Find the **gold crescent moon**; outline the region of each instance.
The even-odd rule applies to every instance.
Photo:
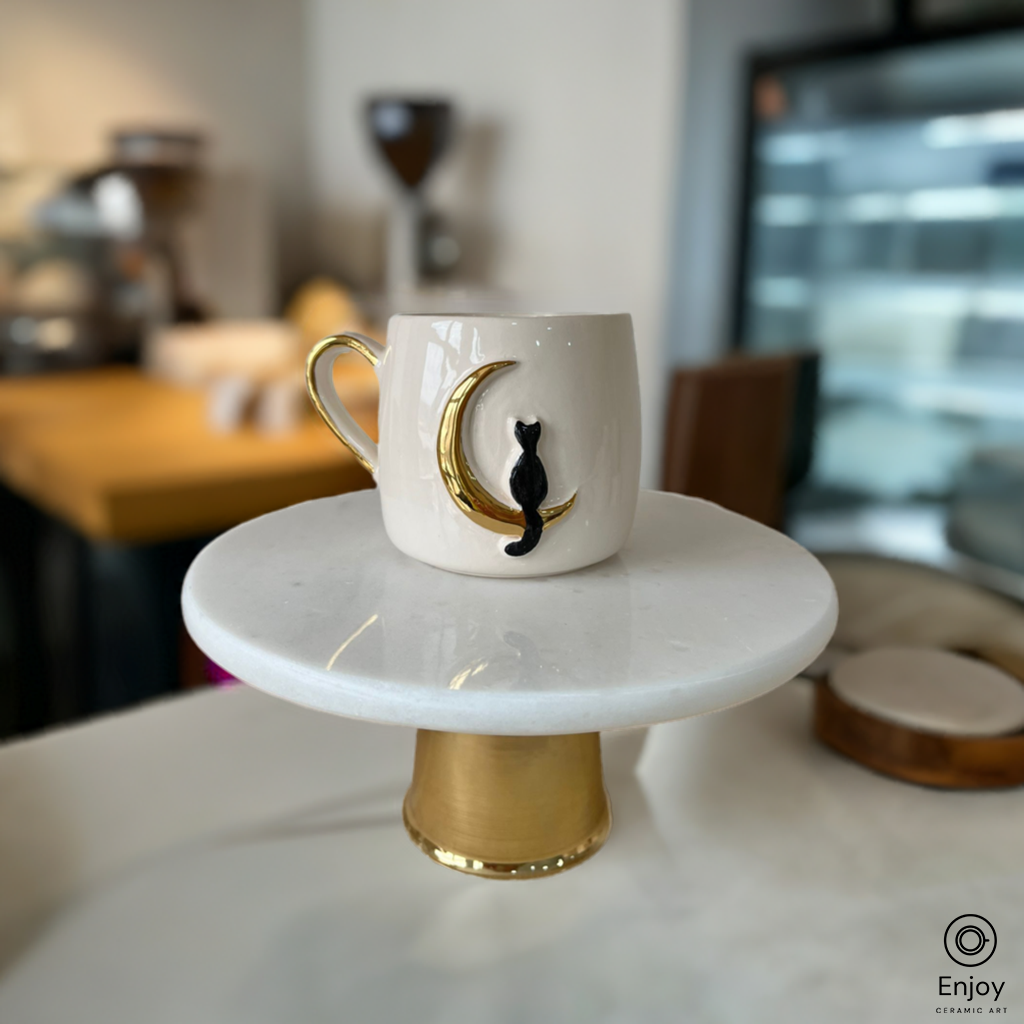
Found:
[[[437,437],[437,457],[442,479],[448,492],[459,508],[468,518],[487,529],[500,534],[517,535],[527,527],[522,509],[510,507],[489,493],[474,474],[465,455],[462,436],[466,408],[477,387],[490,375],[502,369],[515,365],[515,361],[499,361],[481,366],[472,371],[457,384],[444,408]],[[545,529],[557,522],[571,510],[577,497],[575,493],[570,499],[554,507],[539,510]]]

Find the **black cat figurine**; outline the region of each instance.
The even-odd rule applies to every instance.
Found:
[[[526,555],[535,548],[540,541],[543,529],[543,520],[539,512],[540,506],[547,497],[548,485],[545,469],[537,453],[537,447],[541,433],[540,421],[529,425],[517,420],[515,427],[515,436],[523,450],[510,475],[510,488],[512,496],[523,510],[526,524],[521,539],[508,544],[504,549],[506,554],[516,557]]]

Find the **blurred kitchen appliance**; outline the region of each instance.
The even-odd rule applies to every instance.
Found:
[[[113,166],[99,174],[96,197],[109,226],[116,231],[120,209],[108,202],[104,211],[105,192],[120,186],[113,184],[123,181],[130,184],[137,198],[140,217],[137,223],[130,226],[125,221],[121,233],[138,239],[145,259],[158,267],[165,278],[162,315],[169,322],[192,322],[206,318],[187,264],[184,236],[188,222],[200,209],[204,139],[197,133],[154,130],[128,130],[113,134]],[[115,198],[113,204],[123,201]]]
[[[448,146],[453,120],[453,105],[444,99],[382,95],[370,97],[366,106],[367,123],[376,147],[393,172],[395,187],[389,221],[386,273],[386,291],[390,312],[394,312],[402,305],[402,298],[414,292],[419,282],[421,259],[425,252],[427,265],[451,263],[458,254],[457,243],[447,234],[439,233],[437,219],[425,219],[423,192],[424,183]],[[424,243],[423,232],[426,226],[432,237]]]
[[[25,373],[135,359],[144,332],[155,324],[200,319],[203,311],[192,284],[183,240],[190,221],[198,216],[200,207],[202,138],[194,133],[148,129],[119,131],[112,136],[109,160],[99,168],[55,179],[47,193],[24,190],[20,210],[16,198],[5,209],[0,255],[6,285],[0,292],[0,362],[5,373]]]
[[[979,26],[898,24],[892,34],[792,52],[754,55],[748,65],[748,119],[733,324],[735,342],[749,351],[768,354],[812,344],[823,354],[814,466],[799,496],[791,531],[808,539],[802,528],[857,507],[928,508],[943,521],[964,469],[979,450],[1024,448],[1024,85],[1024,18]],[[990,548],[987,557],[1009,564]]]
[[[137,359],[143,337],[163,325],[201,320],[211,315],[256,319],[271,314],[276,303],[271,209],[267,190],[253,173],[234,169],[207,170],[204,165],[205,140],[196,132],[146,128],[119,131],[112,136],[110,154],[101,167],[78,173],[34,168],[8,169],[0,175],[0,373],[32,373]]]

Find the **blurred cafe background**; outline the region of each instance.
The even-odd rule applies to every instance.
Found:
[[[314,0],[5,0],[0,26],[0,736],[22,735],[174,691],[225,681],[183,634],[177,598],[187,563],[207,540],[244,519],[298,501],[371,485],[369,479],[309,411],[303,389],[302,356],[319,336],[347,327],[383,337],[393,311],[536,309],[628,310],[634,317],[644,395],[644,483],[710,498],[787,531],[816,551],[921,563],[1015,600],[1024,594],[1024,2],[968,0],[650,0],[527,0],[517,3]],[[336,382],[367,425],[375,423],[375,378],[363,365],[341,365]]]
[[[1024,775],[1024,309],[1024,0],[0,0],[0,1020],[7,1021],[648,1020],[910,1020],[934,1007],[934,974],[953,970],[940,941],[953,914],[989,914],[1000,939],[992,977],[1021,977],[1022,899],[1020,790],[941,792],[906,753],[971,749],[998,776],[934,784],[1015,786]],[[304,357],[320,337],[349,329],[383,340],[393,312],[628,311],[635,326],[643,405],[642,485],[705,498],[787,533],[819,555],[839,592],[839,629],[820,660],[772,694],[725,712],[601,738],[617,824],[605,854],[560,882],[499,886],[444,871],[411,848],[400,823],[414,734],[312,712],[239,685],[185,634],[179,600],[186,568],[205,544],[243,521],[303,501],[373,486],[369,476],[315,415],[305,392]],[[884,707],[852,754],[831,673],[876,655],[889,672],[863,669]],[[335,366],[335,387],[364,430],[376,432],[377,380],[367,362],[347,356]],[[1000,684],[1013,714],[969,722],[979,676]],[[925,707],[886,720],[907,687]],[[888,728],[903,775],[881,758]]]

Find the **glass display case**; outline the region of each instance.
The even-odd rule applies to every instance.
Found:
[[[945,537],[993,562],[1024,569],[1024,27],[1023,23],[993,31],[859,42],[815,52],[752,59],[750,69],[748,146],[736,302],[736,339],[746,349],[763,353],[814,346],[823,355],[814,467],[795,505],[795,520],[871,506],[926,509]],[[1004,522],[999,540],[994,539],[993,499]]]

